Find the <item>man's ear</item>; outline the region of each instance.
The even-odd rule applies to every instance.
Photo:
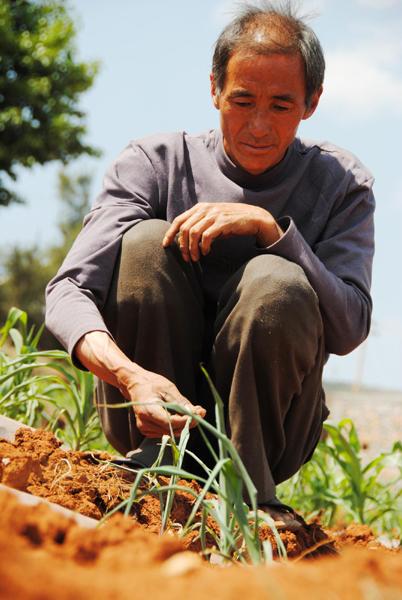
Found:
[[[317,93],[315,95],[312,100],[309,108],[306,108],[306,110],[301,120],[305,120],[312,116],[316,109],[318,105],[321,96],[323,92],[323,86],[321,86]]]
[[[220,110],[219,95],[216,90],[216,87],[213,74],[210,74],[211,92],[213,103],[216,109]]]

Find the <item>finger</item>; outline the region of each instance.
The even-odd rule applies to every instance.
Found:
[[[201,232],[197,238],[200,238],[202,231],[202,224],[200,224],[200,220],[203,217],[198,212],[191,216],[181,225],[179,233],[179,247],[184,259],[187,261],[191,260],[198,260],[196,251],[194,252],[194,234],[193,230],[201,228]],[[190,251],[190,234],[193,240],[193,252]],[[195,243],[198,247],[198,242]]]
[[[187,411],[203,418],[206,414],[206,409],[203,407],[199,405],[193,405],[186,399],[183,401],[176,402],[181,406]]]
[[[155,414],[155,411],[151,412],[135,413],[137,422],[143,427],[162,431],[169,434],[171,429],[176,430],[182,430],[189,418],[188,416],[171,415],[165,408],[164,414]]]
[[[175,437],[179,436],[185,426],[187,421],[189,418],[187,415],[182,417],[175,415],[166,414],[167,423],[162,424],[155,421],[155,414],[146,414],[136,415],[136,420],[137,426],[141,432],[148,437],[160,437],[163,435],[171,435],[171,431],[172,429]],[[203,407],[197,405],[193,407],[193,413],[196,414],[202,418],[204,418],[206,411]],[[191,429],[197,426],[198,424],[197,420],[192,419],[189,425]]]
[[[178,425],[171,424],[170,427],[168,422],[165,426],[161,426],[150,420],[139,418],[137,418],[136,422],[137,426],[141,432],[148,437],[160,437],[164,435],[171,435],[173,430],[174,437],[179,437],[186,424],[188,417]],[[191,428],[197,425],[193,420],[190,424]]]
[[[165,235],[162,243],[165,248],[172,243],[176,235],[179,231],[184,222],[196,212],[205,210],[204,206],[201,205],[204,203],[199,203],[175,218],[172,223]]]
[[[165,235],[162,243],[163,247],[166,247],[170,245],[173,241],[180,228],[180,224],[177,224],[174,220],[173,222],[169,228]]]
[[[214,239],[229,237],[234,234],[231,231],[231,225],[227,224],[221,225],[214,223],[203,232],[200,240],[199,247],[203,255],[205,256],[209,253],[211,244]]]
[[[214,219],[205,214],[206,208],[202,207],[187,218],[182,224],[179,231],[179,247],[184,259],[188,262],[191,259],[195,261],[199,259],[200,256],[198,248],[199,241],[201,238],[202,232],[210,226],[214,221]]]
[[[161,437],[165,435],[171,436],[173,430],[174,437],[179,437],[183,428],[179,429],[172,429],[172,430],[168,427],[163,428],[157,426],[153,423],[146,421],[137,421],[137,426],[142,434],[148,437]]]
[[[176,388],[176,393],[172,393],[169,391],[163,395],[163,400],[166,402],[175,403],[182,407],[187,411],[191,413],[196,414],[203,418],[206,413],[206,409],[199,405],[194,405],[185,397],[180,394]]]
[[[165,408],[166,412],[166,419],[167,421],[166,425],[160,422],[156,422],[153,417],[148,415],[144,417],[144,422],[148,421],[158,425],[159,427],[168,428],[165,432],[169,433],[171,427],[174,432],[180,433],[182,431],[190,417],[186,413],[185,415],[171,414]],[[201,418],[204,418],[206,414],[206,410],[202,407],[198,406],[191,409],[186,407],[188,411],[196,415]],[[194,419],[191,419],[189,427],[192,429],[198,425],[198,421]]]
[[[157,437],[161,438],[164,435],[170,435],[170,430],[163,428],[156,427],[155,424],[148,422],[137,421],[136,424],[140,432],[147,437]]]
[[[198,405],[194,407],[195,411],[194,409],[195,414],[196,414],[202,418],[204,418],[205,417],[207,412],[205,408],[199,405]]]
[[[202,419],[205,417],[207,410],[199,405],[195,406],[190,403],[187,401],[181,405],[189,412],[196,415]],[[195,428],[198,424],[198,420],[192,419],[190,423],[190,428]],[[172,423],[175,427],[177,422],[174,418],[179,415],[172,415],[171,417]],[[186,420],[190,417],[186,414]]]
[[[188,247],[191,258],[194,261],[198,261],[200,257],[200,242],[202,238],[203,233],[214,224],[216,216],[207,215],[201,220],[196,223],[190,228],[188,236]],[[184,229],[182,227],[181,231]]]
[[[143,405],[141,408],[137,406],[136,414],[141,421],[153,423],[157,426],[167,431],[170,431],[169,420],[173,429],[181,429],[185,426],[188,416],[184,415],[171,415],[166,408],[163,408],[163,404],[159,402],[152,402],[151,404]]]

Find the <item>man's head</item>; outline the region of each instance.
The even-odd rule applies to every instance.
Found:
[[[266,1],[261,8],[245,5],[235,19],[223,30],[216,44],[211,77],[211,88],[214,104],[221,112],[221,124],[226,152],[233,161],[250,173],[260,173],[280,162],[293,139],[300,121],[308,118],[313,114],[322,91],[325,63],[320,43],[311,28],[293,15],[290,4],[280,7]]]

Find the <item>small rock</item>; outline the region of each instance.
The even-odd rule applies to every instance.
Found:
[[[3,464],[7,466],[10,462],[10,458],[3,458],[2,461]]]
[[[199,568],[203,565],[203,561],[195,552],[185,551],[172,556],[164,562],[161,568],[164,575],[170,577],[180,576],[193,571]]]

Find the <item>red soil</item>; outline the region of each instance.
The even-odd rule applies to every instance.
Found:
[[[224,569],[211,567],[197,558],[196,554],[186,552],[176,539],[166,535],[161,539],[146,532],[136,523],[119,515],[112,517],[108,523],[99,529],[88,530],[53,512],[45,505],[22,507],[15,498],[3,491],[0,495],[0,597],[16,600],[85,600],[89,598],[123,600],[147,600],[163,596],[164,600],[175,600],[179,597],[189,597],[193,600],[202,600],[207,593],[223,600],[306,599],[341,598],[345,600],[355,600],[371,598],[402,598],[402,559],[400,555],[354,548],[337,558],[325,557],[318,560],[301,561],[295,565],[280,564],[270,568],[248,569],[233,567]]]
[[[61,443],[50,433],[40,430],[21,428],[16,434],[14,444],[0,437],[0,483],[43,498],[84,515],[99,520],[128,496],[135,475],[99,462],[109,458],[106,452],[96,455],[72,451],[65,451],[60,448]],[[311,555],[316,556],[334,552],[331,546],[318,544],[330,540],[318,523],[306,524],[300,516],[303,527],[295,533],[285,531],[280,533],[289,557],[293,558],[307,552],[318,545]],[[133,506],[135,520],[145,529],[152,533],[159,533],[161,528],[160,503],[158,496],[148,495]],[[190,514],[194,501],[194,496],[189,493],[179,492],[175,494],[171,518],[173,524],[184,526]],[[190,550],[201,551],[200,542],[193,539],[198,535],[196,531],[184,538],[183,542]],[[260,539],[270,539],[275,556],[277,547],[276,541],[268,526],[262,525]],[[180,480],[180,485],[201,491],[197,483]],[[209,517],[208,524],[211,529],[216,530],[216,523]],[[166,483],[168,479],[160,477],[160,483]],[[213,546],[213,538],[209,535],[209,544]]]
[[[332,556],[267,569],[213,568],[206,564],[193,553],[184,553],[185,546],[195,549],[190,538],[183,546],[173,535],[165,534],[161,539],[148,533],[160,530],[159,499],[147,496],[137,507],[136,522],[116,514],[103,527],[91,530],[83,529],[68,519],[51,511],[47,506],[25,507],[7,493],[0,493],[0,598],[25,599],[85,599],[89,597],[146,600],[163,595],[164,600],[186,594],[197,600],[209,593],[220,599],[257,598],[297,599],[346,598],[402,598],[402,555],[384,550],[367,527],[352,525],[337,537],[328,536],[342,553],[344,544],[366,547],[346,550],[344,556],[336,555],[328,544],[317,548],[309,557],[331,552]],[[120,470],[99,463],[88,454],[61,451],[59,442],[50,434],[38,431],[19,430],[14,445],[0,438],[0,481],[4,484],[43,497],[88,516],[99,518],[126,497],[133,477]],[[290,558],[297,557],[328,538],[317,522],[303,527],[296,534],[287,532],[281,534]],[[190,511],[193,498],[189,493],[177,494],[172,515],[174,522],[184,523]]]

